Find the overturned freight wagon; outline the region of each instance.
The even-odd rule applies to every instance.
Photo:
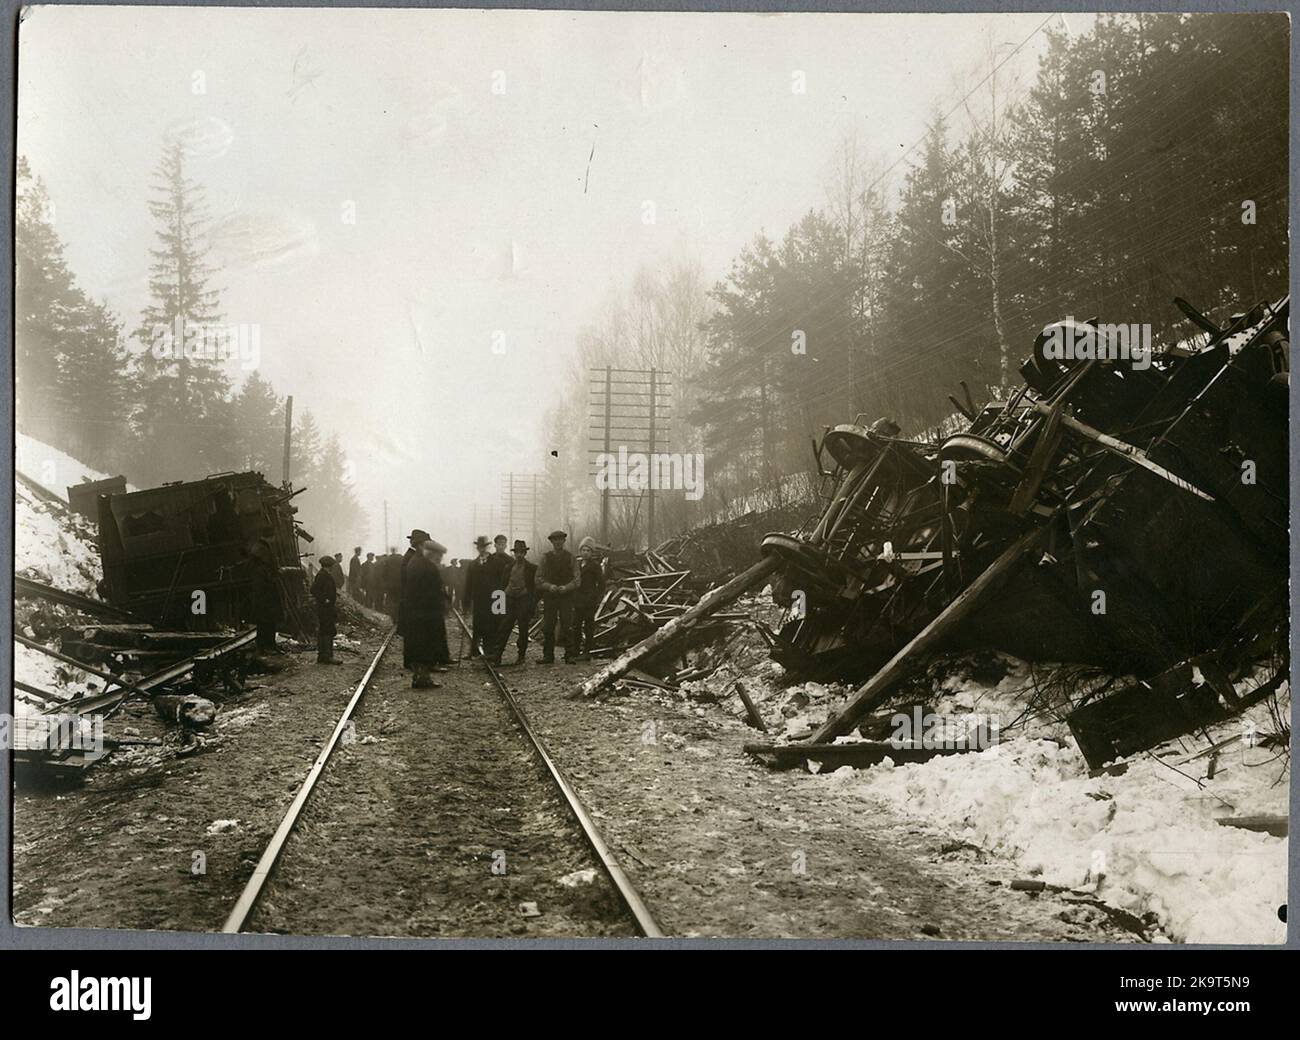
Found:
[[[817,449],[825,482],[825,509],[798,530],[766,536],[761,551],[781,565],[773,584],[774,598],[789,611],[772,651],[780,662],[802,672],[858,678],[876,672],[923,633],[945,648],[992,647],[1031,660],[1095,663],[1121,674],[1152,675],[1205,650],[1233,648],[1243,662],[1286,613],[1288,564],[1287,462],[1289,300],[1256,306],[1221,329],[1179,301],[1204,332],[1203,342],[1143,358],[1130,356],[1108,326],[1063,321],[1043,330],[1021,371],[1026,382],[1011,396],[978,409],[966,401],[968,428],[933,443],[904,439],[889,419],[828,429]]]
[[[268,545],[279,572],[286,633],[302,636],[313,614],[306,607],[307,589],[298,549],[299,530],[295,522],[294,491],[271,486],[258,472],[219,475],[123,494],[98,496],[99,545],[104,575],[99,591],[108,602],[154,624],[176,628],[203,629],[236,624],[248,617],[252,578],[249,553],[260,540]]]

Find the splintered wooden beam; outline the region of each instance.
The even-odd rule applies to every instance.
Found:
[[[135,619],[131,613],[98,600],[47,585],[21,575],[14,575],[14,592],[16,598],[39,598],[73,608],[95,616],[129,622]]]
[[[665,646],[678,636],[690,630],[696,622],[727,606],[782,566],[778,557],[764,558],[723,585],[709,591],[692,607],[670,620],[666,624],[626,651],[579,687],[570,697],[590,697],[602,687],[625,673],[639,661]]]
[[[918,667],[926,654],[944,639],[956,625],[968,615],[983,595],[1004,579],[1021,558],[1044,533],[1043,529],[1035,527],[1003,551],[991,564],[864,684],[856,690],[840,713],[830,719],[810,737],[809,744],[828,743],[852,730],[864,713],[874,708],[895,685]]]

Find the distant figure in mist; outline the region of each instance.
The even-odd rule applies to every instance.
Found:
[[[375,597],[375,576],[376,572],[375,555],[372,551],[366,554],[366,560],[361,564],[359,580],[362,602],[372,608],[376,606]]]
[[[347,594],[355,600],[362,601],[361,582],[361,546],[354,547],[352,558],[349,562],[347,577]]]

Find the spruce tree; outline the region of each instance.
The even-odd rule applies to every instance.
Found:
[[[284,413],[284,403],[270,383],[255,370],[250,374],[234,397],[231,407],[234,422],[236,463],[239,468],[262,472],[271,483],[279,483],[282,464]]]
[[[214,270],[209,263],[205,232],[207,213],[201,188],[186,174],[186,158],[179,141],[168,144],[154,175],[154,197],[148,205],[156,223],[158,246],[151,250],[150,289],[152,296],[135,335],[145,349],[139,354],[135,423],[139,453],[137,463],[148,482],[198,478],[229,466],[233,460],[230,448],[232,416],[228,405],[229,383],[219,357],[210,356],[219,343],[211,333],[222,321],[219,292],[209,285]]]

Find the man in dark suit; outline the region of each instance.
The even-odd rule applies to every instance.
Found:
[[[323,664],[342,664],[333,658],[333,643],[336,627],[336,601],[338,593],[338,585],[329,571],[323,566],[312,582],[311,593],[316,600],[317,608],[318,640],[318,655],[317,662]]]
[[[346,582],[346,590],[348,595],[358,602],[362,602],[361,587],[361,571],[362,567],[360,547],[354,547],[354,552],[349,564]]]
[[[480,534],[474,543],[478,553],[477,557],[467,565],[465,578],[464,609],[471,614],[472,637],[469,657],[473,659],[491,651],[490,639],[494,630],[494,616],[492,611],[494,586],[489,565],[488,538]]]
[[[366,556],[366,561],[361,564],[359,583],[362,601],[366,605],[373,608],[378,606],[375,587],[376,583],[376,572],[375,553],[369,552]]]
[[[502,656],[514,628],[518,626],[517,653],[516,664],[523,664],[525,660],[529,631],[534,611],[537,566],[526,559],[528,548],[523,539],[515,540],[512,552],[513,558],[504,589],[505,597],[505,612],[504,619],[497,631],[491,659],[493,664],[500,665]]]
[[[407,599],[407,576],[410,563],[420,553],[420,547],[432,537],[424,530],[414,529],[408,537],[409,546],[401,561],[399,585],[399,598],[397,614],[397,633],[403,637],[403,669],[411,669],[410,659],[406,646],[406,634],[403,614]]]
[[[572,663],[577,657],[573,608],[575,594],[580,584],[580,573],[577,561],[564,547],[567,536],[565,532],[556,529],[548,537],[553,549],[544,554],[537,576],[537,586],[543,598],[543,664],[553,664],[557,621],[560,629],[560,637],[565,649],[564,663]]]

